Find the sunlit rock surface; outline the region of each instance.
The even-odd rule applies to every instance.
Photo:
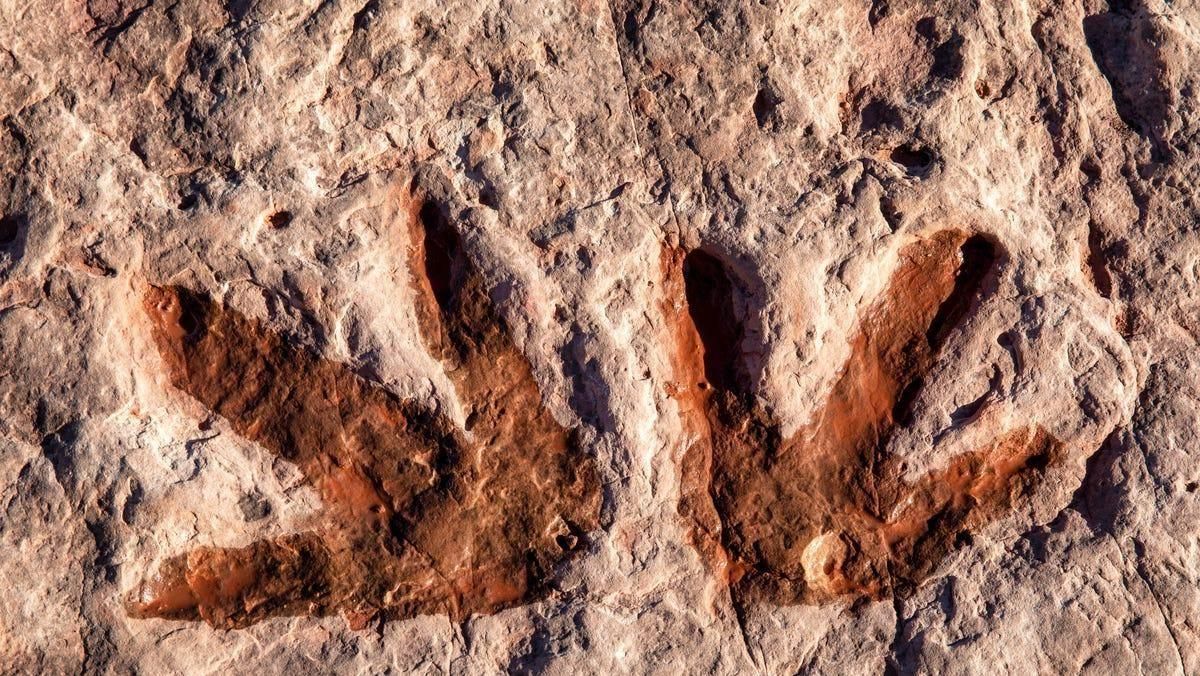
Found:
[[[0,665],[19,673],[446,673],[1194,673],[1200,670],[1200,504],[1199,201],[1200,4],[1192,1],[938,2],[901,1],[695,2],[97,1],[0,3]]]

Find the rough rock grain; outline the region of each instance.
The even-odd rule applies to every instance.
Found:
[[[1200,436],[1200,199],[1200,4],[1192,0],[966,1],[869,0],[444,2],[228,0],[0,0],[0,666],[15,673],[504,673],[1200,673]]]

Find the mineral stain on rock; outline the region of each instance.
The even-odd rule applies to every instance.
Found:
[[[179,287],[153,288],[144,300],[172,384],[227,420],[236,432],[297,465],[322,497],[325,511],[310,531],[259,541],[242,548],[200,547],[170,559],[134,591],[126,604],[131,616],[205,621],[218,628],[242,628],[271,616],[344,614],[355,629],[376,618],[385,620],[444,613],[456,620],[533,601],[546,593],[556,565],[579,549],[583,534],[597,527],[601,495],[593,462],[546,410],[528,362],[512,342],[458,236],[435,205],[429,204],[412,212],[412,258],[421,329],[429,350],[448,363],[447,372],[468,415],[466,433],[440,414],[361,378],[350,368],[297,347],[263,325],[194,292]]]
[[[1061,443],[1038,426],[998,432],[993,443],[954,458],[948,466],[909,482],[901,459],[887,452],[889,440],[904,423],[940,348],[979,297],[983,283],[996,261],[996,249],[987,239],[948,229],[905,246],[885,293],[861,315],[848,362],[842,368],[822,409],[790,438],[784,438],[770,412],[754,401],[742,348],[743,329],[734,318],[733,283],[722,262],[703,251],[668,251],[664,258],[668,314],[676,345],[676,378],[671,393],[679,402],[692,442],[683,456],[681,513],[693,524],[694,540],[704,556],[730,583],[737,599],[781,604],[820,603],[848,595],[875,599],[908,590],[929,574],[952,548],[971,542],[971,531],[1004,514],[1033,489],[1049,464],[1061,461]]]

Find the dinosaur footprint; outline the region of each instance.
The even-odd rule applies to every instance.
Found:
[[[127,602],[132,616],[203,620],[218,628],[241,628],[271,616],[344,614],[355,628],[376,617],[387,620],[441,612],[458,619],[531,601],[546,592],[554,566],[579,548],[582,534],[597,527],[600,493],[593,463],[545,409],[527,361],[511,341],[457,235],[431,202],[412,216],[412,267],[422,334],[429,350],[443,362],[466,413],[466,434],[445,417],[359,377],[350,368],[298,349],[262,325],[191,291],[176,287],[151,289],[144,302],[172,384],[227,420],[237,433],[297,465],[308,482],[319,490],[325,508],[311,531],[260,541],[243,548],[201,547],[167,561]]]
[[[732,301],[734,283],[721,262],[700,250],[667,252],[668,314],[678,347],[674,391],[694,441],[684,454],[682,512],[694,526],[695,541],[707,560],[725,575],[737,597],[787,604],[823,602],[843,595],[876,598],[913,587],[953,548],[970,542],[970,532],[1005,513],[1033,490],[1048,465],[1061,460],[1061,443],[1038,426],[1004,431],[984,447],[956,457],[948,467],[908,483],[900,458],[886,452],[889,440],[908,421],[909,409],[934,364],[939,349],[981,293],[982,282],[995,262],[995,249],[984,237],[944,230],[902,248],[898,267],[881,297],[860,316],[849,359],[840,372],[821,411],[790,438],[784,438],[771,414],[753,401],[742,348],[743,329],[734,320]]]

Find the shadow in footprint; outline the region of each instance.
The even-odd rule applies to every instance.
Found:
[[[1156,159],[1161,159],[1170,147],[1166,138],[1172,103],[1172,92],[1169,87],[1168,67],[1161,53],[1163,38],[1150,13],[1137,10],[1133,3],[1114,3],[1109,11],[1088,17],[1083,20],[1084,36],[1097,66],[1110,85],[1117,114],[1128,127],[1150,143]]]

